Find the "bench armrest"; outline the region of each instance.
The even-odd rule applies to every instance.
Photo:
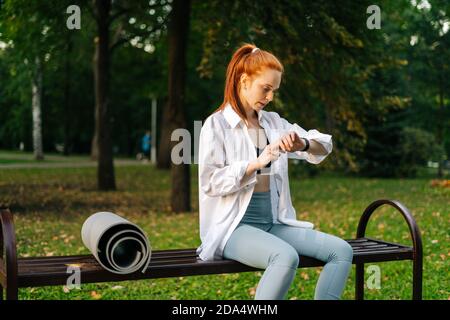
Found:
[[[366,208],[361,217],[358,225],[356,238],[362,238],[365,236],[366,228],[369,220],[374,211],[381,206],[385,204],[392,206],[401,213],[408,225],[413,245],[413,299],[418,300],[422,299],[422,274],[423,254],[421,234],[417,224],[411,213],[403,204],[396,200],[382,199],[373,202]],[[357,282],[356,295],[357,299],[362,299],[363,295],[363,265],[359,265],[357,268]]]
[[[9,209],[5,208],[0,208],[0,224],[1,228],[0,243],[0,256],[3,270],[5,274],[6,289],[7,299],[17,298],[18,288],[18,267],[17,258],[16,239],[13,221],[13,217]],[[3,289],[2,291],[2,297],[3,299]]]
[[[356,238],[361,238],[365,236],[366,227],[371,216],[376,209],[385,204],[389,205],[397,209],[402,215],[406,221],[409,228],[410,233],[413,243],[415,254],[422,254],[422,243],[420,231],[417,224],[415,220],[410,212],[403,204],[396,200],[381,199],[373,202],[366,208],[360,219],[357,230]]]

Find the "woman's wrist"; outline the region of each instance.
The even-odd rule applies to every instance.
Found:
[[[255,160],[250,162],[247,168],[247,173],[250,174],[251,174],[262,168],[262,167],[258,160]]]

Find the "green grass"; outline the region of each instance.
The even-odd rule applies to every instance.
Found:
[[[154,170],[151,166],[116,167],[118,192],[100,192],[95,190],[95,168],[18,169],[0,170],[0,205],[9,205],[14,213],[19,256],[82,254],[88,253],[81,240],[80,232],[82,224],[88,216],[98,211],[112,211],[138,224],[147,232],[154,250],[195,247],[199,246],[197,178],[196,167],[192,167],[192,213],[173,214],[170,210],[169,204],[170,190],[170,172]],[[424,270],[423,295],[425,299],[446,299],[450,298],[449,265],[449,219],[450,189],[430,187],[430,177],[425,176],[418,179],[370,179],[342,177],[332,175],[315,178],[305,178],[291,179],[291,191],[298,218],[314,222],[317,229],[346,239],[354,238],[359,217],[368,204],[376,199],[387,198],[399,200],[409,208],[416,219],[422,232],[424,251]],[[214,275],[82,285],[80,290],[67,291],[61,286],[19,289],[19,299],[252,299],[262,272],[248,272],[237,274]],[[412,263],[408,261],[377,263],[381,270],[381,290],[366,290],[366,299],[410,299],[412,288]],[[368,236],[402,243],[410,244],[408,229],[400,214],[389,208],[383,207],[374,214],[367,231]],[[312,299],[315,287],[321,268],[298,269],[296,277],[288,293],[287,299]],[[344,293],[342,299],[354,299],[354,266]]]
[[[90,156],[86,155],[75,155],[65,156],[62,154],[53,152],[44,154],[44,160],[35,160],[33,152],[28,152],[5,150],[0,150],[0,170],[2,164],[29,164],[52,163],[68,163],[87,162],[91,162]],[[134,158],[121,155],[116,155],[114,160],[134,160]]]
[[[21,159],[17,159],[11,158],[13,159],[0,159],[0,164],[7,164],[24,163],[28,163],[32,160]]]

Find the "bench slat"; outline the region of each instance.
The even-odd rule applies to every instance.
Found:
[[[19,271],[20,274],[39,274],[59,272],[66,273],[68,265],[62,264],[56,264],[52,265],[48,264],[38,264],[31,266],[27,266],[19,265],[20,268]],[[187,257],[181,259],[151,262],[151,266],[164,266],[181,265],[187,263],[196,263],[197,259],[194,257],[191,258]],[[104,269],[96,262],[82,263],[77,264],[83,272],[88,271],[100,271]]]
[[[62,270],[66,271],[68,266],[72,265],[79,266],[83,269],[96,270],[101,270],[102,268],[94,257],[90,255],[85,256],[78,256],[71,259],[68,258],[64,259],[58,259],[52,260],[51,257],[45,257],[40,261],[35,259],[32,263],[29,261],[20,261],[19,266],[20,266],[19,273],[38,272],[45,272],[45,270],[53,271],[54,270]],[[151,265],[165,265],[181,263],[188,261],[196,261],[197,259],[196,254],[185,254],[178,256],[173,255],[169,257],[161,257],[151,260]],[[354,249],[354,255],[357,256],[367,253],[376,254],[382,254],[388,252],[399,252],[399,249],[406,249],[395,246],[387,246],[383,244],[381,245],[373,246],[366,248]],[[410,251],[407,247],[406,251]]]
[[[112,273],[103,269],[92,255],[57,256],[53,257],[40,257],[22,258],[18,259],[19,287],[58,285],[65,285],[68,278],[67,267],[71,265],[79,265],[81,272],[81,283],[119,281],[163,278],[185,276],[219,274],[255,271],[261,270],[231,260],[205,261],[200,260],[196,253],[196,248],[180,249],[174,249],[153,251],[149,267],[144,274],[139,271],[132,274],[122,275]],[[412,259],[413,255],[412,247],[368,238],[347,240],[354,250],[354,256],[353,263],[377,262]],[[300,256],[299,268],[323,266],[324,262],[308,257]]]
[[[80,259],[84,259],[91,256],[95,261],[95,258],[91,255],[74,255],[70,256],[62,256],[40,257],[33,257],[19,258],[23,264],[32,264],[36,262],[41,263],[47,260],[51,262],[71,263]],[[196,256],[196,252],[195,249],[183,249],[179,251],[175,250],[167,250],[153,251],[151,256],[151,260],[157,260],[162,258],[166,259],[172,257],[176,258],[180,256]]]
[[[78,256],[61,256],[49,257],[35,258],[32,260],[19,259],[22,266],[30,266],[30,267],[38,265],[52,265],[57,264],[66,265],[84,263],[97,263],[97,260],[91,255],[80,255]],[[194,258],[197,256],[194,252],[189,254],[185,253],[178,255],[171,254],[170,256],[161,256],[157,257],[152,255],[151,260],[155,262],[162,261],[166,261],[175,260],[182,258]]]

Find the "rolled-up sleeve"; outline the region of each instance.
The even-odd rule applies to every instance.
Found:
[[[224,130],[214,125],[212,119],[207,119],[200,132],[199,147],[199,183],[202,191],[207,195],[212,197],[223,196],[236,192],[246,186],[256,182],[256,173],[248,177],[244,177],[249,164],[249,160],[236,161],[230,164],[226,164],[226,158],[224,142]]]
[[[315,155],[307,151],[303,152],[302,151],[292,152],[288,154],[288,157],[294,159],[306,160],[308,162],[314,164],[318,164],[324,160],[332,151],[333,146],[332,141],[332,136],[328,134],[324,134],[315,129],[312,129],[307,131],[295,123],[293,124],[289,123],[285,118],[281,118],[283,125],[283,129],[287,131],[292,131],[296,132],[299,137],[308,139],[309,140],[313,140],[322,145],[327,152],[327,154],[323,155]]]

